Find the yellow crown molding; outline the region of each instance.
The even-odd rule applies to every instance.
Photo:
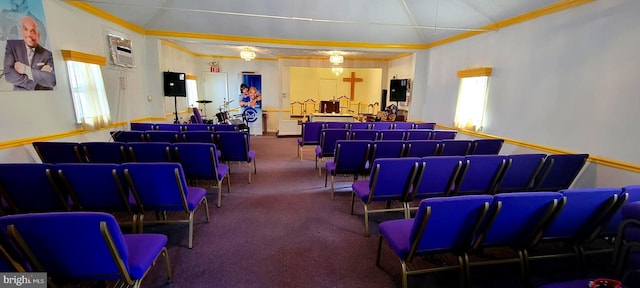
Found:
[[[413,56],[413,53],[406,53],[404,54],[403,54],[393,57],[386,59],[389,61],[396,60],[407,57]]]
[[[478,77],[481,76],[491,76],[492,72],[492,68],[490,67],[481,67],[477,68],[474,68],[462,70],[459,70],[457,73],[458,78]]]
[[[64,61],[73,61],[94,64],[102,66],[106,65],[106,57],[102,56],[94,55],[76,51],[68,50],[60,50]]]
[[[126,21],[122,19],[104,11],[90,4],[86,3],[82,1],[77,1],[65,0],[66,3],[77,8],[110,22],[114,23],[128,29],[136,32],[143,35],[145,34],[145,29],[135,24]]]

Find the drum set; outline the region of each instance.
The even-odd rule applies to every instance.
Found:
[[[218,124],[240,124],[244,123],[241,115],[236,115],[230,116],[229,110],[231,110],[228,105],[235,101],[230,99],[230,101],[226,101],[218,108],[219,112],[215,114],[216,119]],[[213,102],[209,100],[197,100],[196,102],[203,105],[203,119],[207,119],[206,112],[206,104]],[[213,123],[213,119],[209,120],[204,120],[204,121]],[[237,109],[240,107],[238,107],[233,109]]]

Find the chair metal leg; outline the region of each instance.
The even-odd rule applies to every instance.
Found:
[[[383,240],[383,236],[381,234],[379,237],[377,253],[376,260],[376,266],[380,268],[381,250]]]
[[[355,198],[355,194],[356,193],[352,192],[351,205],[351,215],[354,215],[354,206]]]
[[[217,186],[218,193],[217,198],[217,205],[215,205],[219,208],[221,207],[222,191],[222,186],[221,188],[222,183],[221,180],[219,180]]]
[[[162,253],[165,259],[166,264],[167,268],[168,277],[167,281],[168,283],[172,283],[173,279],[172,272],[169,259],[168,250],[165,248],[167,247],[163,247]]]
[[[188,248],[191,249],[192,249],[193,245],[193,225],[194,211],[191,211],[189,214],[189,218],[188,223],[189,227],[188,231],[189,235],[188,234],[189,241]]]
[[[248,171],[249,169],[248,176],[248,183],[251,184],[251,174],[250,169],[251,163],[248,163]]]
[[[365,237],[369,237],[369,218],[368,205],[366,204],[364,204],[364,215],[365,233]]]
[[[336,176],[332,175],[331,178],[331,200],[334,200],[334,183],[335,179],[333,178]]]
[[[406,261],[401,261],[402,273],[402,288],[407,288],[407,279],[408,275],[407,270],[407,266],[405,262]]]
[[[210,222],[210,218],[208,202],[206,198],[203,198],[201,204],[204,205],[206,216],[206,223],[208,223]]]

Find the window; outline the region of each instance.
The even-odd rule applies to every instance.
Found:
[[[196,77],[192,75],[187,75],[186,78],[186,90],[188,106],[191,107],[197,107],[198,103],[196,102],[198,99],[197,84]]]
[[[81,124],[84,129],[89,130],[93,130],[105,127],[111,124],[111,117],[100,66],[101,63],[103,66],[106,61],[105,57],[91,55],[73,51],[63,50],[63,57],[67,64],[70,85],[76,118],[77,123]]]
[[[454,126],[458,128],[475,131],[478,131],[482,129],[487,96],[488,92],[488,81],[493,68],[478,68],[458,71],[458,75],[460,82],[458,97],[454,121]]]

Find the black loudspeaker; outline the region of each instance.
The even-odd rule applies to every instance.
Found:
[[[387,89],[382,89],[381,97],[380,108],[382,110],[384,110],[386,108],[387,96]]]
[[[390,85],[390,101],[393,101],[402,102],[406,101],[407,86],[408,80],[406,79],[392,79]]]
[[[185,73],[169,72],[163,72],[164,84],[164,96],[186,97],[186,77]]]

